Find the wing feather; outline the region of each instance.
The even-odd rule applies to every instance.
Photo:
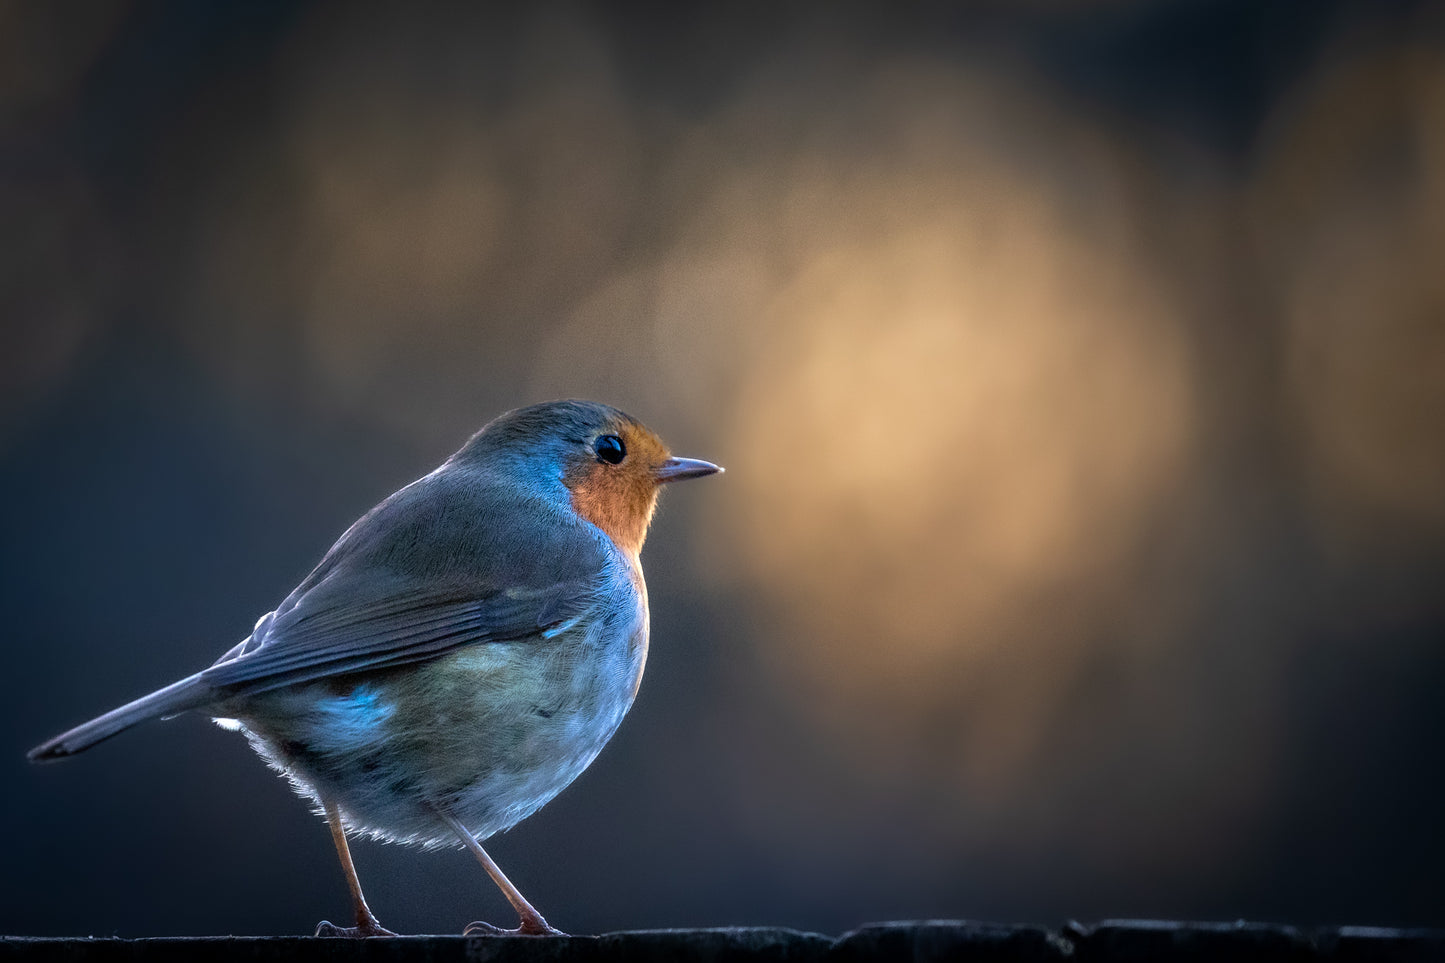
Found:
[[[381,503],[347,531],[314,571],[275,611],[259,620],[251,636],[199,676],[206,685],[235,694],[251,694],[313,679],[428,660],[467,645],[550,638],[598,607],[612,561],[599,536],[562,514],[511,486],[498,486],[490,476],[443,470],[416,481]]]
[[[480,598],[457,598],[455,592],[420,592],[356,607],[327,607],[314,612],[303,602],[267,625],[264,637],[204,671],[200,680],[214,687],[249,694],[323,677],[395,666],[433,658],[457,648],[484,643],[546,637],[558,627],[583,617],[597,601],[593,585],[569,581],[526,593],[499,591]]]

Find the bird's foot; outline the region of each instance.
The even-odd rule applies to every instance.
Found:
[[[539,914],[533,917],[522,916],[518,928],[507,930],[482,921],[475,921],[468,924],[463,931],[463,936],[566,936],[567,934],[549,925]]]
[[[382,927],[375,918],[360,919],[357,926],[348,928],[340,927],[328,921],[323,921],[318,924],[314,934],[315,937],[330,938],[349,938],[356,939],[376,937],[394,937],[399,935]]]

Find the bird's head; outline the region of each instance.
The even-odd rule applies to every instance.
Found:
[[[510,411],[485,426],[457,456],[472,456],[506,464],[545,487],[560,481],[575,512],[602,530],[623,551],[634,558],[640,553],[662,484],[719,473],[724,469],[707,461],[673,456],[664,442],[641,422],[613,407],[594,402],[569,400],[544,403]]]

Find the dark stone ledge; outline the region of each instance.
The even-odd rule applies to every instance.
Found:
[[[1153,921],[1108,921],[1093,925],[1070,923],[1060,929],[949,921],[872,924],[835,938],[780,928],[732,928],[622,932],[590,937],[528,938],[418,936],[360,941],[298,937],[241,937],[106,939],[0,937],[0,961],[86,961],[165,963],[196,960],[256,963],[286,960],[390,961],[412,963],[607,963],[614,961],[775,961],[779,963],[859,963],[876,960],[956,960],[1032,963],[1036,961],[1199,963],[1207,961],[1388,961],[1392,963],[1445,963],[1445,930],[1402,930],[1356,927],[1309,929],[1254,923],[1184,923]]]

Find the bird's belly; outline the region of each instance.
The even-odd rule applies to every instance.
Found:
[[[646,625],[639,631],[610,639],[588,638],[582,631],[548,640],[474,646],[423,664],[323,681],[252,697],[239,714],[257,750],[309,797],[338,803],[350,827],[387,840],[449,846],[457,841],[435,815],[438,807],[451,813],[481,839],[505,829],[539,809],[580,774],[612,736],[633,701],[646,656]]]

